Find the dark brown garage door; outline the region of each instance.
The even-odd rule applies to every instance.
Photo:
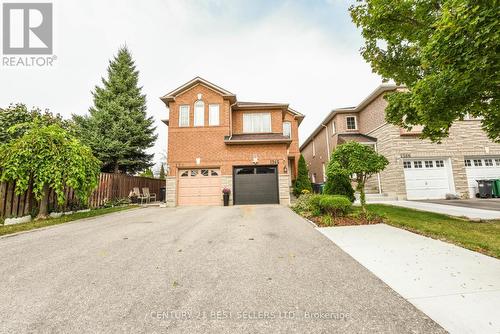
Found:
[[[234,167],[233,171],[234,189],[233,195],[234,199],[234,204],[279,204],[278,187],[278,178],[276,166],[245,166],[243,167]]]

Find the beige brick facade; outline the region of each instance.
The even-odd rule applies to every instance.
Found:
[[[420,129],[416,128],[409,132],[387,123],[385,119],[385,110],[387,103],[383,96],[386,92],[402,89],[395,86],[385,85],[380,87],[359,105],[353,108],[337,109],[331,112],[322,123],[328,127],[328,146],[325,134],[325,128],[320,125],[301,147],[301,152],[305,158],[311,174],[316,174],[316,182],[321,183],[325,181],[322,174],[322,164],[327,162],[327,158],[338,144],[338,137],[347,134],[357,133],[372,137],[376,140],[376,150],[389,160],[389,165],[379,176],[375,175],[367,182],[366,189],[368,193],[374,193],[381,192],[401,198],[406,198],[406,189],[403,165],[403,159],[424,158],[438,158],[450,161],[454,188],[454,192],[463,198],[468,196],[467,176],[464,161],[465,157],[500,156],[500,144],[491,142],[481,128],[481,122],[477,120],[469,120],[456,122],[450,129],[450,135],[439,144],[420,139],[418,135]],[[356,116],[357,130],[347,130],[346,121],[347,116]],[[330,147],[330,151],[327,155],[326,146]],[[313,154],[313,144],[315,149],[316,154]]]
[[[481,122],[477,120],[456,122],[451,128],[449,137],[444,139],[441,144],[433,143],[428,140],[419,139],[418,136],[402,136],[398,127],[388,124],[383,125],[369,134],[377,138],[377,150],[387,158],[390,164],[381,174],[381,182],[382,192],[402,198],[406,198],[406,192],[403,165],[403,158],[442,158],[451,160],[452,173],[455,189],[455,193],[462,197],[468,197],[467,177],[464,162],[465,157],[500,156],[500,144],[492,143],[481,128]]]
[[[222,187],[232,187],[232,175],[234,166],[246,166],[255,164],[254,158],[258,160],[257,165],[273,165],[277,166],[279,177],[280,203],[289,204],[289,194],[285,194],[283,189],[285,177],[289,188],[289,172],[294,180],[296,173],[296,165],[299,157],[298,136],[298,125],[303,116],[295,112],[289,111],[287,105],[279,105],[246,110],[246,106],[234,107],[236,96],[228,97],[202,82],[198,82],[176,94],[174,98],[163,99],[168,105],[169,113],[168,150],[169,179],[167,183],[167,202],[171,205],[177,205],[176,195],[178,170],[190,168],[215,168],[220,169],[222,177]],[[224,141],[232,135],[243,134],[243,114],[248,113],[271,113],[271,133],[282,134],[284,120],[292,123],[292,143],[270,143],[228,144]],[[194,103],[200,98],[205,104],[205,114],[204,126],[194,127]],[[209,104],[218,104],[220,109],[219,116],[219,126],[209,126]],[[190,107],[189,127],[179,127],[179,109],[182,104]],[[289,161],[293,164],[290,172]],[[177,180],[175,184],[172,180]]]

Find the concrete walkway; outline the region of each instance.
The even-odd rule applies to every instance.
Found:
[[[451,333],[500,333],[500,260],[447,243],[422,236],[383,224],[378,225],[320,228],[321,232],[406,299]]]
[[[481,219],[485,220],[500,219],[500,211],[489,210],[479,209],[467,207],[448,205],[439,204],[427,202],[420,202],[414,201],[401,200],[397,201],[370,201],[369,204],[384,204],[397,206],[419,210],[424,211],[433,212],[453,216],[462,217],[466,217],[470,219]]]

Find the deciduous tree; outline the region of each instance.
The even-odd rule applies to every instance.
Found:
[[[337,147],[332,154],[330,163],[328,169],[330,173],[334,172],[349,177],[352,181],[356,182],[356,189],[360,194],[360,200],[363,212],[366,212],[365,185],[366,182],[369,177],[385,169],[389,162],[384,156],[377,153],[372,147],[351,141]]]
[[[484,129],[493,141],[500,141],[500,107],[499,103],[500,63],[498,56],[500,51],[500,2],[496,0],[489,1],[479,0],[412,0],[404,1],[382,0],[358,0],[357,4],[351,6],[350,11],[354,23],[361,28],[365,43],[360,53],[371,65],[373,70],[384,78],[393,80],[398,84],[405,84],[408,90],[386,95],[389,105],[386,110],[388,122],[409,129],[416,125],[424,125],[422,136],[437,142],[448,135],[449,129],[453,122],[468,116],[480,118]]]
[[[38,218],[45,218],[48,213],[48,202],[50,190],[54,190],[59,204],[64,203],[65,197],[64,191],[65,187],[71,187],[79,200],[86,202],[97,184],[98,177],[100,170],[100,162],[92,154],[91,150],[57,124],[46,126],[38,122],[28,129],[23,135],[12,140],[8,143],[0,146],[0,182],[16,181],[16,194],[23,194],[32,182],[34,197],[40,201]]]

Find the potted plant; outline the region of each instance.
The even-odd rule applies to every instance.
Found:
[[[224,206],[228,206],[229,204],[229,198],[231,191],[229,188],[225,187],[222,191],[223,195]]]

